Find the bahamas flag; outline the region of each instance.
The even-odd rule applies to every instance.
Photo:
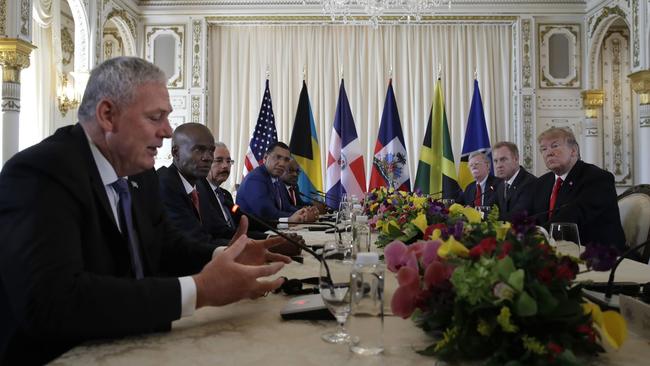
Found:
[[[420,153],[414,189],[420,191],[424,194],[441,194],[443,198],[456,198],[460,190],[457,178],[456,170],[448,125],[446,115],[440,79],[438,79],[435,86],[432,107],[427,123],[427,127]]]
[[[304,79],[300,95],[289,146],[292,155],[299,165],[301,170],[298,180],[299,190],[311,196],[311,192],[321,192],[323,188],[323,183],[319,144],[313,116],[311,108],[306,84]]]
[[[465,189],[474,179],[471,174],[468,164],[470,154],[478,151],[487,153],[490,160],[492,159],[491,152],[491,146],[487,129],[483,106],[479,88],[478,82],[475,78],[474,83],[474,92],[471,104],[462,151],[459,172],[459,182],[462,189]]]
[[[390,79],[387,92],[379,131],[375,147],[370,181],[369,190],[375,189],[384,186],[406,191],[410,191],[410,176],[408,166],[407,154],[399,115],[392,85],[392,79]]]

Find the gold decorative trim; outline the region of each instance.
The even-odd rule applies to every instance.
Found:
[[[200,48],[202,24],[200,20],[194,20],[192,24],[192,83],[192,87],[201,87],[201,46]]]
[[[174,74],[169,76],[169,79],[167,84],[168,88],[173,88],[178,89],[184,87],[185,59],[185,45],[184,43],[185,25],[152,25],[145,27],[145,44],[146,50],[145,54],[148,61],[155,63],[154,54],[155,39],[158,34],[169,34],[176,37],[175,48],[175,53],[174,57],[176,58]]]
[[[526,19],[522,21],[522,46],[523,60],[522,67],[523,81],[522,86],[526,88],[530,88],[532,84],[531,79],[532,79],[531,50],[531,19]]]
[[[32,44],[21,39],[0,38],[0,64],[3,68],[3,81],[6,82],[20,83],[20,70],[29,67],[30,63],[29,56],[32,50],[36,48]]]
[[[604,90],[582,90],[581,94],[583,102],[583,108],[594,108],[603,106],[604,96]]]
[[[618,15],[624,19],[626,18],[626,14],[618,5],[613,7],[604,7],[600,15],[596,18],[594,23],[590,31],[590,37],[592,37],[599,24],[605,19],[611,15]],[[588,25],[591,26],[591,18]]]
[[[578,24],[538,24],[538,65],[540,77],[539,82],[540,88],[563,88],[567,89],[576,88],[580,88],[581,82],[580,78],[581,76],[581,26]],[[549,64],[549,46],[546,41],[547,34],[553,35],[556,34],[566,34],[567,31],[574,38],[572,46],[572,54],[568,55],[570,74],[565,78],[559,79],[552,76],[547,68]],[[571,42],[571,38],[567,41]]]
[[[529,170],[533,170],[533,158],[534,154],[533,149],[533,138],[534,140],[533,131],[533,106],[534,100],[532,95],[524,95],[522,99],[523,99],[523,136],[524,140],[523,159],[523,164],[525,168]]]
[[[200,115],[201,97],[199,96],[193,95],[191,98],[191,121],[194,123],[200,123]]]
[[[22,0],[20,5],[21,7],[21,25],[20,30],[21,34],[25,36],[30,37],[31,33],[31,11],[32,5],[30,0]]]
[[[75,47],[73,38],[68,28],[66,27],[62,27],[61,32],[61,47],[63,55],[62,56],[62,61],[63,65],[68,65],[73,61]]]
[[[312,22],[335,23],[330,16],[293,16],[289,15],[283,16],[276,16],[260,15],[258,16],[209,16],[205,18],[208,23],[253,23],[266,22],[270,23],[295,22]],[[432,16],[423,16],[421,22],[414,24],[420,24],[429,22],[452,21],[472,21],[513,22],[517,20],[518,16],[459,16],[436,15]],[[399,20],[403,17],[397,16],[383,16],[384,23],[391,23]],[[354,20],[367,21],[371,18],[367,16],[354,16]]]
[[[644,93],[650,93],[650,70],[641,70],[628,75],[631,80],[632,84],[632,89],[639,94]]]
[[[110,20],[111,18],[116,17],[122,19],[127,25],[131,34],[131,36],[135,38],[136,34],[136,27],[135,22],[124,9],[114,9],[106,16],[106,21]]]
[[[632,35],[633,41],[633,66],[637,68],[640,64],[639,55],[640,52],[639,39],[642,36],[639,32],[639,21],[638,17],[639,7],[638,0],[632,0],[632,18],[633,24],[632,29],[633,37]]]

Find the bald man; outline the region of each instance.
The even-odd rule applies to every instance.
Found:
[[[206,126],[198,123],[187,123],[176,127],[172,137],[172,149],[173,163],[168,167],[162,167],[157,171],[159,178],[161,197],[169,219],[183,234],[197,241],[206,242],[218,246],[227,245],[230,240],[231,232],[225,231],[221,233],[209,233],[202,225],[199,194],[196,185],[197,181],[205,178],[208,174],[212,165],[215,142],[211,132]]]

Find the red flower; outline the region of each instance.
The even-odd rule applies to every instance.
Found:
[[[577,264],[567,257],[563,257],[560,261],[560,264],[556,270],[556,277],[563,280],[570,281],[574,280],[578,271],[578,267]]]
[[[433,224],[427,227],[425,230],[423,239],[425,240],[429,240],[432,234],[435,229],[440,229],[442,232],[445,227],[447,226],[443,223],[436,223],[438,224]]]
[[[502,259],[508,255],[512,249],[512,243],[508,241],[507,241],[502,244],[500,254],[498,255],[498,259]]]
[[[483,255],[491,255],[496,248],[496,239],[493,237],[489,237],[484,239],[477,245],[470,250],[469,254],[471,258],[476,259]]]
[[[545,267],[537,273],[537,277],[539,281],[545,284],[549,284],[552,280],[553,279],[553,275],[549,267]]]
[[[547,345],[547,349],[549,350],[549,358],[551,362],[554,362],[557,356],[558,356],[564,351],[562,347],[559,345],[553,342],[549,342]]]
[[[576,329],[577,332],[586,335],[588,340],[593,343],[595,343],[596,339],[595,333],[593,328],[590,325],[586,324],[580,324]]]

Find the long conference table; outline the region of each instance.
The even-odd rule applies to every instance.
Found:
[[[193,316],[173,322],[171,332],[149,334],[112,340],[87,342],[71,350],[52,362],[52,365],[266,365],[337,365],[342,364],[367,365],[446,365],[432,358],[419,355],[416,350],[423,349],[434,341],[409,320],[393,316],[390,310],[390,300],[397,286],[394,274],[386,272],[386,314],[384,322],[384,354],[377,356],[363,356],[354,354],[344,345],[331,345],[321,340],[321,334],[336,327],[335,321],[282,320],[280,312],[290,298],[281,294],[274,294],[255,300],[246,300],[223,307],[204,308],[197,310]],[[603,354],[593,360],[594,365],[647,365],[650,358],[650,339],[644,339],[630,332],[628,339],[621,349]],[[640,263],[625,260],[617,273],[617,281],[628,281],[647,282],[650,278],[650,267]],[[316,260],[306,255],[304,264],[290,263],[278,274],[290,278],[304,278],[318,276],[319,266]],[[324,233],[299,230],[308,244],[324,244],[333,237]],[[606,280],[607,273],[580,274],[580,280],[592,279],[596,281]]]

